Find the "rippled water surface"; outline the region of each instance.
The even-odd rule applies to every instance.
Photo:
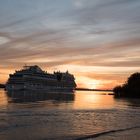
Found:
[[[132,136],[134,132],[133,129],[140,130],[140,99],[115,99],[112,95],[108,95],[108,92],[78,91],[71,95],[62,95],[58,94],[51,96],[53,95],[39,94],[41,93],[36,94],[32,93],[29,95],[22,93],[18,96],[12,93],[8,94],[4,91],[0,89],[0,140],[13,140],[17,139],[22,140],[65,140],[88,139],[103,139],[102,137],[109,139],[114,139],[121,134],[120,131],[124,131],[124,135],[130,133]],[[140,139],[137,136],[136,139]]]

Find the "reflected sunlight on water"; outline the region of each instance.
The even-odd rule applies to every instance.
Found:
[[[109,95],[108,96],[108,92],[104,92],[92,91],[77,91],[75,95],[75,99],[74,106],[75,109],[97,109],[110,108],[114,107],[115,103],[113,96]]]
[[[6,93],[2,90],[0,90],[0,139],[9,140],[17,139],[24,140],[40,140],[45,139],[52,140],[73,140],[90,135],[95,135],[104,132],[109,131],[109,134],[113,130],[118,130],[123,128],[127,133],[127,128],[135,128],[140,126],[139,118],[140,114],[140,99],[115,99],[112,95],[108,95],[108,92],[79,91],[76,91],[75,94],[67,95],[69,94],[54,94],[22,92],[16,93]],[[117,135],[111,134],[115,137]]]
[[[8,98],[2,89],[0,89],[0,109],[3,105],[4,106],[8,105]]]

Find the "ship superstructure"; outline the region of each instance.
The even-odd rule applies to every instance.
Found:
[[[6,84],[6,90],[42,90],[53,91],[57,90],[68,91],[73,91],[76,87],[75,79],[73,75],[68,72],[68,71],[64,73],[60,72],[54,72],[53,74],[49,73],[46,72],[42,70],[39,66],[35,65],[33,66],[24,66],[23,69],[19,70],[20,71],[15,71],[15,73],[9,75],[9,78]]]

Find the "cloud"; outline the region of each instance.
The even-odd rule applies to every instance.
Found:
[[[38,63],[47,62],[45,63],[59,64],[57,65],[69,63],[67,64],[73,64],[89,66],[102,66],[121,67],[119,66],[128,67],[139,67],[139,55],[138,55],[140,51],[139,47],[140,43],[139,39],[124,40],[120,42],[114,42],[107,44],[102,44],[98,46],[94,47],[93,48],[91,43],[88,47],[83,46],[81,43],[81,47],[78,47],[76,43],[67,44],[67,37],[64,37],[63,34],[57,38],[57,33],[53,32],[44,32],[35,34],[21,38],[13,39],[13,40],[2,45],[0,47],[3,51],[0,52],[0,57],[2,61],[3,59],[3,63],[7,62],[12,63],[16,63],[18,60],[18,63],[29,63],[27,62],[33,63],[37,62]],[[43,40],[44,36],[48,38],[50,38],[46,40]],[[47,59],[52,61],[48,62]],[[72,56],[74,58],[69,58]],[[59,57],[59,62],[58,60]]]
[[[1,36],[0,37],[0,45],[4,44],[10,41],[8,38]]]
[[[78,73],[84,76],[92,79],[103,80],[105,84],[105,79],[111,79],[115,83],[120,82],[119,77],[121,78],[122,74],[127,75],[134,71],[138,71],[140,67],[140,19],[139,10],[140,2],[137,0],[132,1],[128,0],[105,0],[107,1],[97,0],[92,1],[90,0],[63,0],[63,2],[37,1],[27,2],[27,0],[21,2],[14,0],[14,2],[11,6],[5,2],[4,7],[0,6],[0,17],[1,15],[0,24],[0,54],[1,66],[11,70],[19,68],[26,63],[32,65],[37,64],[46,69],[60,69],[64,70],[69,69],[74,73],[79,76]],[[19,5],[23,5],[21,11]],[[89,72],[89,75],[85,74]]]

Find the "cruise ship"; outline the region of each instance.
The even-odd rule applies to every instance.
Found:
[[[9,78],[6,84],[6,89],[7,91],[16,90],[38,90],[53,91],[62,91],[66,92],[70,91],[71,92],[72,90],[73,92],[76,87],[75,79],[74,76],[67,71],[68,72],[63,73],[59,71],[52,73],[52,74],[42,70],[39,66],[36,65],[32,66],[24,66],[23,69],[17,71],[16,70],[14,74],[10,74],[9,77]]]

